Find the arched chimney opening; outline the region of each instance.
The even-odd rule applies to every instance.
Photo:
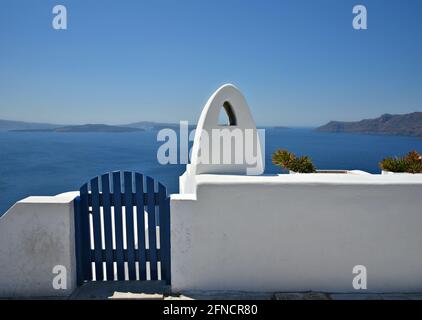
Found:
[[[227,122],[221,125],[235,126],[237,125],[237,121],[233,108],[229,102],[227,101],[223,103],[223,108],[226,114],[227,118]]]

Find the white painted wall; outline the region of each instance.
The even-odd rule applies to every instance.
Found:
[[[52,197],[29,197],[18,202],[5,214],[0,219],[0,297],[68,296],[76,287],[76,274],[74,221],[73,200],[80,193],[72,192]],[[56,275],[52,272],[55,265],[61,265],[67,268],[67,290],[54,290],[52,283],[53,279]]]
[[[366,265],[368,274],[368,292],[422,291],[422,175],[307,174],[251,177],[247,176],[201,175],[196,176],[197,187],[192,194],[171,195],[171,230],[172,286],[175,291],[197,290],[306,291],[353,292],[352,282],[354,275],[351,271],[355,265]]]

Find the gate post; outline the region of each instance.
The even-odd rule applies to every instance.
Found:
[[[84,280],[82,263],[83,259],[82,250],[83,245],[81,229],[81,201],[80,196],[77,196],[74,201],[74,206],[75,228],[75,251],[76,257],[77,287],[83,284]]]

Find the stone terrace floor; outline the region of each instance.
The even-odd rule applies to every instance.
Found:
[[[323,293],[315,292],[293,293],[259,293],[237,292],[215,292],[211,291],[205,292],[185,292],[181,294],[170,293],[170,288],[159,281],[148,281],[144,282],[130,281],[125,282],[107,282],[99,283],[93,282],[83,285],[74,292],[70,299],[82,300],[89,299],[126,299],[153,300],[193,300],[197,299],[202,300],[422,300],[422,293],[385,293],[381,294],[371,293]]]

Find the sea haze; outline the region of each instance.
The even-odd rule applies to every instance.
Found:
[[[157,130],[148,130],[139,132],[121,133],[11,132],[0,132],[0,214],[4,213],[14,202],[31,195],[51,195],[79,189],[81,185],[92,177],[112,170],[134,170],[151,176],[162,182],[168,189],[170,193],[178,193],[178,178],[185,169],[185,165],[160,165],[156,159],[157,150],[160,145],[156,140]],[[319,169],[359,169],[379,174],[378,163],[382,158],[391,155],[403,155],[413,149],[422,151],[422,139],[414,137],[317,132],[311,129],[283,129],[266,129],[266,173],[273,174],[282,171],[271,163],[271,155],[277,148],[284,148],[301,155],[309,155]]]

